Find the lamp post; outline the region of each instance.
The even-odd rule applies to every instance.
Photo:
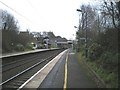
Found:
[[[79,9],[75,10],[79,12],[85,13],[86,23],[86,24],[85,37],[85,53],[86,59],[88,57],[88,53],[87,44],[87,12],[83,12],[83,11]],[[79,17],[79,31],[80,29],[80,15]],[[78,37],[78,41],[79,43],[79,39]],[[82,13],[82,15],[83,15],[83,14]],[[78,32],[78,34],[79,34],[79,33]]]
[[[85,53],[86,59],[88,57],[88,53],[87,42],[87,11],[85,16],[86,18],[86,28],[85,32],[86,30],[85,39],[86,37],[85,42],[85,49],[86,47]]]
[[[80,35],[79,37],[80,33],[79,34],[80,30],[80,13],[79,15],[79,20],[78,33],[78,53],[80,50],[80,46],[79,48],[80,44],[80,37],[79,39]],[[82,12],[82,10],[78,9],[75,11]],[[76,28],[75,25],[74,27]]]
[[[7,29],[6,28],[6,22],[3,22],[2,29],[3,30]]]

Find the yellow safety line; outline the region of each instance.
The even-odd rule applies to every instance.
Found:
[[[67,51],[66,57],[65,68],[64,81],[64,90],[66,90],[67,86],[67,67],[68,57],[68,53]]]

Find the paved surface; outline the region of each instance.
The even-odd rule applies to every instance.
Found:
[[[62,52],[52,60],[48,63],[41,69],[28,80],[26,82],[24,88],[38,88],[40,84],[41,84],[48,74],[52,69],[58,61],[64,54],[66,51],[66,50]],[[49,81],[51,82],[50,79]]]
[[[2,54],[1,58],[2,57],[4,57],[15,56],[25,54],[36,52],[45,51],[46,50],[50,50],[48,49],[38,49],[34,50],[27,51],[19,52],[14,53],[16,52],[12,53]]]
[[[86,74],[84,70],[82,70],[82,69],[78,63],[74,53],[69,53],[68,58],[68,81],[67,88],[95,88],[96,86],[96,84],[92,81],[93,80],[89,78]]]
[[[68,54],[67,51],[62,57],[61,57],[57,63],[50,72],[47,76],[43,81],[39,87],[40,88],[63,88],[65,86],[67,88],[97,88],[97,87],[94,81],[93,82],[91,78],[87,78],[89,77],[84,73],[86,71],[82,70],[82,69],[78,63],[76,58],[75,53],[73,53],[69,50]],[[65,68],[65,65],[67,65],[67,68]],[[65,77],[65,73],[67,74]],[[66,58],[67,56],[68,55],[68,58]]]
[[[58,49],[56,48],[53,48],[49,49],[37,49],[28,51],[18,52],[10,53],[2,54],[2,56],[0,56],[0,59],[2,57],[6,57],[19,55],[31,53],[37,52],[50,50],[54,49]]]
[[[63,88],[64,80],[64,66],[65,62],[66,52],[59,60],[52,70],[51,71],[47,76],[40,86],[39,88]]]

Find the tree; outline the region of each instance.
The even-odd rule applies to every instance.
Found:
[[[119,34],[120,30],[120,2],[117,3],[117,4],[112,0],[114,2],[103,2],[99,9],[97,9],[97,10],[92,7],[83,5],[81,8],[81,10],[85,13],[82,13],[81,27],[80,31],[77,32],[77,37],[80,38],[81,36],[85,36],[85,30],[87,30],[87,36],[88,40],[87,41],[91,41],[89,43],[87,42],[88,48],[89,49],[88,56],[87,60],[89,60],[92,64],[92,62],[97,65],[95,66],[100,69],[97,70],[103,69],[108,76],[112,75],[111,74],[111,73],[114,75],[109,78],[106,77],[106,76],[102,79],[105,79],[105,83],[112,87],[118,87],[118,62],[119,64],[118,58],[120,55],[119,50],[120,52],[120,47],[119,49],[120,44],[118,40],[118,39],[120,36]],[[84,46],[82,50],[80,51],[85,50]],[[102,74],[97,73],[100,75]],[[85,44],[82,45],[85,46]],[[112,82],[109,82],[110,81]]]
[[[37,42],[36,41],[40,43],[43,43],[43,37],[41,33],[42,32],[32,32],[32,34],[34,38],[35,39],[37,39],[33,41]]]
[[[118,19],[120,18],[119,13],[119,5],[117,9],[117,3],[114,2],[116,1],[111,1],[113,2],[104,2],[103,6],[102,4],[101,12],[103,16],[103,18],[107,19],[107,23],[106,21],[107,27],[111,27],[118,28]]]
[[[1,13],[0,13],[2,17],[0,17],[1,21],[2,19],[2,25],[1,23],[2,29],[2,50],[5,51],[9,51],[13,50],[13,47],[17,44],[18,40],[17,41],[18,37],[18,33],[19,27],[18,29],[18,24],[17,20],[14,20],[16,19],[12,16],[14,15],[12,15],[6,11],[0,10]]]
[[[89,41],[94,38],[95,38],[95,37],[97,34],[97,30],[95,29],[98,29],[99,30],[97,26],[99,26],[99,19],[97,22],[98,17],[97,19],[97,14],[95,8],[91,7],[93,6],[87,5],[82,5],[81,7],[82,13],[81,11],[82,14],[80,22],[80,28],[78,32],[77,30],[77,34],[76,32],[78,40],[80,38],[87,38],[88,40]],[[84,41],[82,40],[81,39],[79,43],[84,44],[85,44],[85,39]]]

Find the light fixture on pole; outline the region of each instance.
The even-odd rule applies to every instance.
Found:
[[[88,54],[87,43],[87,12],[83,12],[83,11],[79,9],[75,10],[79,12],[85,13],[86,23],[86,30],[85,41],[85,45],[86,49],[85,50],[85,55],[87,59]],[[80,29],[80,15],[79,17],[79,31]],[[80,39],[78,37],[78,42],[80,42]],[[79,32],[78,33],[79,35]]]

